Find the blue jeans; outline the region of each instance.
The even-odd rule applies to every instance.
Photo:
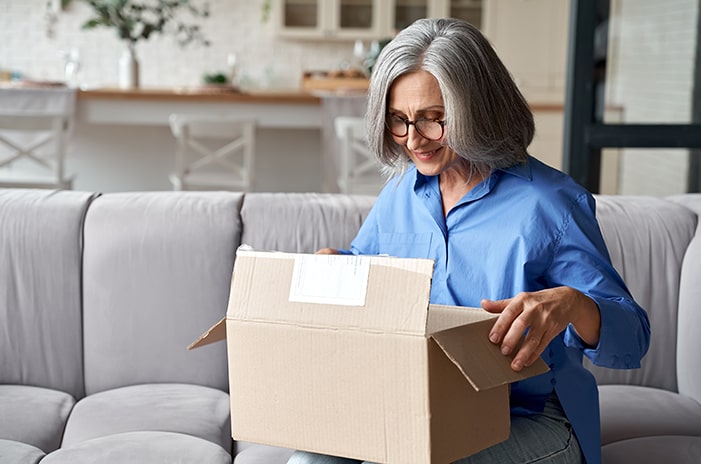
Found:
[[[529,463],[548,464],[583,464],[584,460],[579,444],[555,394],[547,400],[543,413],[526,416],[512,416],[510,437],[505,441],[456,462],[455,464],[525,464]],[[317,454],[308,452],[296,451],[290,459],[287,464],[358,464],[362,461]]]

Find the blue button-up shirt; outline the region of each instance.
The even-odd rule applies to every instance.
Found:
[[[437,304],[479,307],[482,298],[495,300],[509,298],[523,291],[533,291],[560,286],[568,286],[583,292],[595,301],[601,313],[601,335],[597,347],[586,347],[571,325],[551,342],[541,357],[552,368],[548,373],[511,385],[511,414],[526,414],[543,409],[545,401],[554,388],[578,438],[587,462],[593,464],[601,462],[598,393],[594,378],[582,365],[583,353],[598,365],[614,368],[637,368],[649,345],[649,322],[645,311],[634,301],[621,278],[613,268],[595,216],[594,198],[569,177],[531,157],[527,163],[493,173],[470,191],[444,216],[437,176],[423,176],[413,166],[402,176],[394,179],[384,188],[351,246],[350,252],[357,254],[385,254],[401,257],[431,258],[435,261],[430,301]]]

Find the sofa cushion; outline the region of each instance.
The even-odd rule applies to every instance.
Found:
[[[308,193],[254,193],[246,195],[241,212],[243,224],[242,242],[258,250],[292,252],[313,252],[323,247],[348,248],[375,201],[375,197],[360,195],[343,195]]]
[[[682,269],[679,293],[678,344],[677,354],[678,386],[679,392],[694,398],[697,402],[701,402],[701,365],[697,356],[701,351],[701,339],[697,332],[701,324],[701,311],[698,306],[701,299],[701,288],[699,284],[701,273],[701,221],[699,221],[696,234],[686,251]],[[671,199],[689,208],[701,217],[701,194],[688,194],[672,197]]]
[[[601,432],[602,444],[607,444],[642,437],[661,435],[685,435],[701,437],[701,404],[686,396],[663,390],[637,386],[615,385],[604,385],[599,388],[600,394]]]
[[[37,387],[18,385],[0,385],[0,438],[25,443],[48,453],[59,448],[66,421],[75,402],[72,396],[64,392]]]
[[[294,452],[294,450],[290,449],[258,444],[248,444],[234,457],[234,464],[286,464],[287,462]]]
[[[61,449],[49,455],[42,460],[42,464],[124,464],[147,463],[189,464],[231,464],[231,457],[229,453],[219,446],[208,441],[192,436],[177,433],[167,432],[142,431],[117,434],[93,439],[71,447]]]
[[[598,196],[596,212],[614,266],[621,275],[635,299],[648,313],[652,330],[650,349],[642,361],[642,369],[628,370],[617,370],[595,367],[586,359],[584,364],[593,371],[599,384],[632,384],[677,391],[676,357],[678,295],[682,263],[687,248],[695,233],[697,219],[695,214],[687,208],[664,199],[651,197]]]
[[[662,463],[679,464],[698,464],[701,456],[701,437],[695,436],[657,436],[632,439],[614,443],[602,447],[602,464],[658,464]]]
[[[133,431],[152,431],[175,432],[194,436],[216,444],[228,450],[232,449],[232,441],[230,437],[229,404],[229,395],[217,389],[195,385],[175,384],[145,384],[105,391],[87,396],[76,404],[66,426],[62,447],[70,447],[98,437]]]
[[[94,194],[70,191],[0,189],[0,222],[2,229],[0,236],[0,351],[0,384],[30,385],[64,391],[79,399],[83,394],[81,299],[81,249],[84,216]]]
[[[30,445],[10,440],[0,439],[0,462],[4,464],[37,464],[45,455],[45,453],[39,449]]]
[[[198,384],[228,390],[226,346],[223,342],[189,352],[186,347],[226,313],[235,250],[240,242],[241,227],[239,213],[243,194],[231,192],[135,192],[103,195],[93,203],[86,216],[84,258],[84,292],[85,386],[87,394],[129,385],[158,382]]]

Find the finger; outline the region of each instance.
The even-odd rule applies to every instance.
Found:
[[[495,300],[481,299],[481,307],[485,310],[491,313],[501,313],[506,307],[511,300],[510,299],[502,300]]]
[[[505,330],[505,332],[501,346],[501,352],[505,355],[510,355],[521,345],[522,348],[524,341],[524,335],[530,324],[530,319],[528,313],[522,311],[510,324]],[[539,339],[537,332],[529,335],[534,341],[529,343],[539,343],[540,337]]]
[[[532,335],[529,330],[529,334],[525,336],[522,344],[512,361],[511,366],[514,371],[519,371],[528,366],[532,365],[543,350],[547,344],[543,345],[544,337],[533,334]]]
[[[338,250],[333,248],[323,248],[316,251],[315,254],[338,254]]]
[[[482,308],[493,313],[498,313],[499,315],[490,331],[489,336],[490,341],[496,344],[501,343],[507,330],[508,330],[514,320],[518,315],[518,311],[513,303],[513,299],[495,300],[482,300]]]

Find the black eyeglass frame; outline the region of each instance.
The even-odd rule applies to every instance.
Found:
[[[385,124],[386,128],[391,135],[402,138],[408,136],[409,126],[413,125],[420,136],[428,140],[434,141],[438,141],[442,139],[444,134],[444,129],[446,122],[445,120],[434,119],[430,118],[420,118],[414,121],[403,118],[395,114],[388,113]],[[418,128],[416,124],[425,121],[438,123],[441,128],[441,135],[437,138],[428,137],[422,133],[422,131]],[[399,135],[392,131],[390,122],[393,117],[404,122],[406,130],[404,134]]]

